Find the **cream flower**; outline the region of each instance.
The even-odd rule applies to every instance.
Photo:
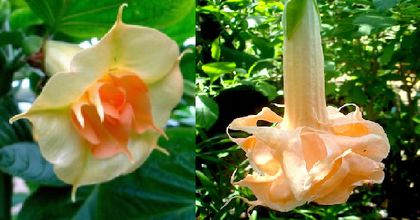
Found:
[[[46,43],[46,70],[53,75],[28,111],[12,118],[11,121],[26,118],[32,122],[35,136],[38,142],[43,156],[53,164],[55,173],[63,181],[73,185],[73,199],[76,188],[83,185],[99,183],[133,171],[143,163],[154,149],[158,149],[157,140],[170,115],[171,111],[179,101],[182,95],[183,80],[179,67],[179,48],[175,42],[162,33],[154,29],[133,25],[127,25],[122,22],[122,12],[125,5],[121,5],[116,22],[109,32],[95,46],[83,50],[65,43],[51,42]]]
[[[367,183],[382,183],[384,176],[383,165],[380,161],[386,157],[389,151],[389,143],[385,133],[380,125],[362,118],[362,114],[356,106],[356,111],[345,115],[340,113],[338,109],[326,106],[324,87],[323,58],[319,26],[319,18],[313,0],[302,0],[298,3],[294,0],[286,2],[285,24],[287,33],[284,39],[284,84],[285,114],[284,119],[265,107],[259,114],[236,119],[229,125],[228,129],[242,131],[252,135],[246,138],[230,138],[235,142],[245,151],[251,165],[255,172],[234,184],[241,186],[245,186],[251,189],[258,199],[250,204],[266,206],[277,211],[287,211],[311,201],[325,205],[344,203],[348,198],[355,187]],[[259,120],[273,123],[272,127],[256,126]],[[295,20],[290,22],[288,13],[293,13]]]

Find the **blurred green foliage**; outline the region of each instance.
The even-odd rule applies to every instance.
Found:
[[[420,149],[418,145],[420,141],[419,91],[420,49],[420,0],[317,0],[322,22],[322,38],[325,60],[326,93],[328,105],[341,106],[346,103],[354,103],[362,107],[365,119],[376,121],[383,126],[388,136],[391,146],[391,152],[384,162],[386,175],[382,185],[365,185],[356,189],[346,204],[329,206],[321,206],[311,203],[287,213],[276,212],[263,207],[256,207],[247,218],[248,205],[239,199],[234,199],[228,203],[229,199],[239,195],[253,200],[255,198],[249,190],[232,186],[230,180],[232,173],[237,169],[235,180],[240,180],[249,170],[244,152],[227,138],[225,131],[228,124],[235,118],[259,112],[263,106],[268,106],[283,116],[283,109],[271,103],[283,104],[282,77],[282,42],[284,35],[281,20],[284,6],[282,1],[264,0],[198,0],[197,5],[197,93],[206,101],[201,108],[208,111],[197,111],[197,119],[210,115],[206,121],[197,121],[196,172],[197,186],[196,193],[197,219],[236,219],[241,218],[260,219],[378,219],[387,217],[406,218],[413,219],[420,216],[419,174],[417,170],[420,160]]]
[[[145,164],[134,172],[109,182],[80,188],[75,203],[70,200],[71,187],[58,180],[53,171],[52,165],[42,158],[37,143],[33,140],[30,125],[26,120],[20,120],[12,124],[8,122],[10,117],[29,107],[48,79],[43,70],[42,63],[43,56],[39,52],[45,40],[50,39],[76,43],[90,43],[103,36],[114,24],[119,6],[125,2],[129,6],[124,10],[123,21],[128,24],[142,25],[158,29],[176,41],[183,51],[194,45],[189,39],[195,36],[195,4],[193,0],[170,1],[126,0],[81,1],[77,0],[45,0],[41,1],[31,0],[0,0],[0,219],[83,219],[194,219],[194,131],[192,127],[195,123],[194,110],[194,91],[195,63],[194,54],[186,54],[182,59],[180,64],[184,79],[185,90],[182,100],[173,112],[166,131],[169,139],[160,139],[158,144],[169,151],[169,156],[154,151]],[[12,175],[15,182],[23,179],[29,188],[29,192],[22,192],[22,186],[12,182]],[[16,192],[12,194],[13,187]]]

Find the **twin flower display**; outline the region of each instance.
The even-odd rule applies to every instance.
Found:
[[[180,55],[178,45],[163,33],[151,28],[124,24],[122,20],[124,3],[119,10],[115,24],[97,45],[84,49],[63,42],[47,41],[45,48],[45,69],[52,76],[29,110],[12,118],[11,122],[24,118],[29,119],[33,125],[34,135],[39,144],[43,156],[53,164],[56,175],[66,183],[73,185],[73,201],[76,195],[76,190],[79,186],[104,182],[133,171],[143,163],[154,149],[165,151],[157,145],[158,138],[165,133],[163,129],[172,110],[182,97],[183,81],[179,66]],[[324,87],[324,64],[320,33],[320,21],[315,2],[311,0],[291,0],[286,3],[283,24],[285,29],[283,57],[285,114],[283,118],[266,107],[258,114],[235,119],[227,128],[228,135],[233,131],[241,131],[250,135],[245,138],[229,138],[242,147],[254,171],[243,179],[233,184],[250,188],[258,200],[248,202],[252,206],[261,205],[280,211],[288,211],[309,202],[328,205],[346,202],[354,188],[364,183],[381,183],[384,177],[382,160],[389,153],[389,143],[386,135],[380,125],[363,119],[358,106],[354,112],[344,115],[335,107],[326,106]],[[268,121],[273,126],[257,126],[258,121]]]

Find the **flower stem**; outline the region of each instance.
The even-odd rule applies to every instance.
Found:
[[[321,42],[319,17],[313,0],[303,0],[307,1],[303,9],[303,14],[296,23],[293,31],[293,35],[288,35],[284,37],[284,88],[285,110],[285,117],[283,125],[286,129],[293,129],[302,126],[306,126],[319,129],[323,129],[323,124],[327,123],[327,117],[324,84],[324,62]],[[288,1],[286,5],[286,12],[283,18],[288,19],[287,11]]]

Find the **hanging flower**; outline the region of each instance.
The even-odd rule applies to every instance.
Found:
[[[34,135],[38,142],[43,156],[54,165],[54,170],[58,177],[65,182],[73,185],[73,200],[75,191],[79,186],[103,182],[133,171],[143,163],[154,149],[159,149],[157,142],[159,136],[163,134],[162,130],[173,109],[181,98],[183,82],[179,67],[179,48],[175,42],[162,33],[154,29],[133,25],[127,25],[122,22],[122,12],[125,5],[121,5],[119,10],[116,22],[109,32],[93,47],[82,50],[72,45],[51,41],[46,44],[46,71],[53,75],[28,111],[12,118],[11,121],[27,117],[32,123],[34,128]]]
[[[386,157],[389,151],[389,143],[386,135],[380,125],[362,118],[362,114],[357,106],[355,111],[346,115],[340,113],[339,109],[326,106],[324,87],[323,58],[319,26],[319,18],[314,0],[289,0],[286,4],[285,18],[286,35],[284,39],[284,86],[285,114],[284,119],[265,107],[259,114],[236,119],[229,125],[228,129],[246,132],[252,135],[246,138],[230,138],[239,145],[245,151],[254,173],[233,184],[250,188],[258,199],[250,205],[262,205],[278,211],[290,211],[296,207],[312,201],[324,205],[338,204],[346,202],[354,188],[365,183],[382,183],[384,176],[383,165],[380,161]],[[264,121],[274,124],[270,127],[257,126],[257,121]]]

